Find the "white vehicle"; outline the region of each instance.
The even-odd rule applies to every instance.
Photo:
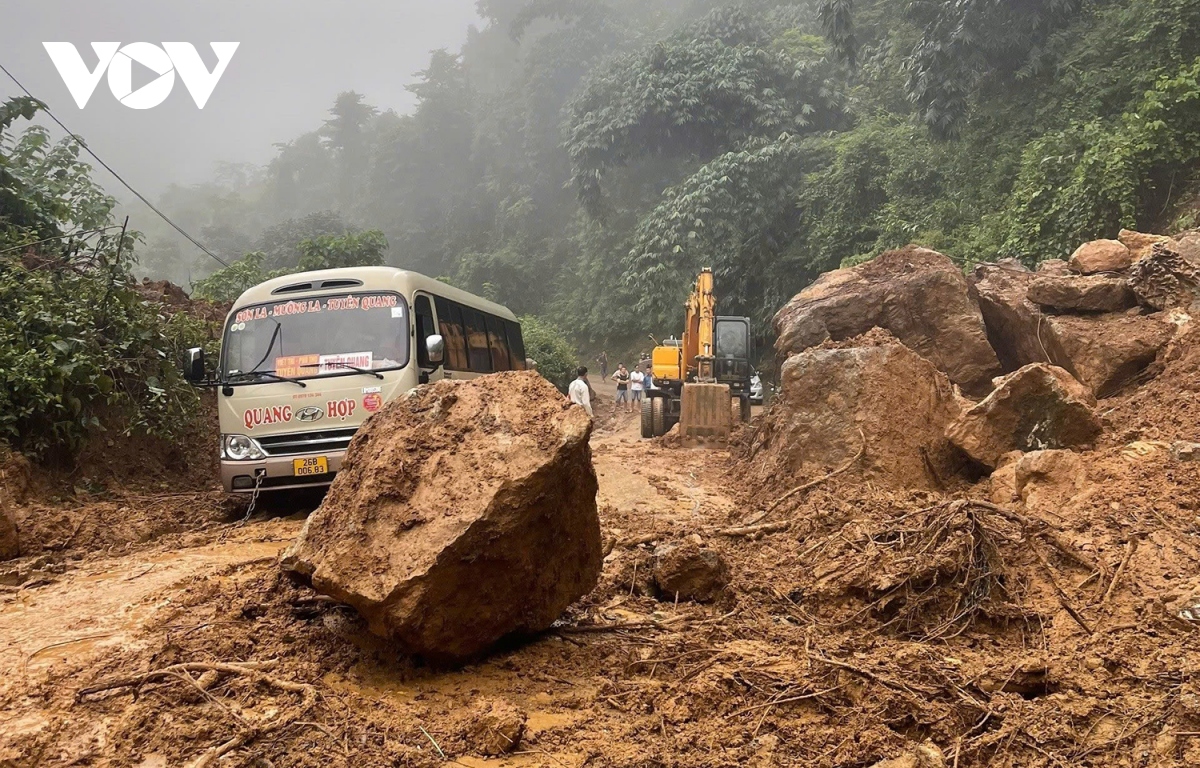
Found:
[[[420,384],[440,379],[468,379],[493,372],[526,369],[521,325],[507,308],[416,273],[385,267],[362,267],[295,274],[268,281],[244,292],[227,317],[216,381],[207,380],[203,349],[190,350],[186,373],[189,382],[218,389],[221,476],[226,492],[247,492],[329,485],[340,468],[347,446],[360,425],[385,403]]]

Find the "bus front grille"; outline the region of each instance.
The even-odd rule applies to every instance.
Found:
[[[268,456],[284,456],[345,451],[358,428],[349,428],[282,435],[259,438],[256,440]]]

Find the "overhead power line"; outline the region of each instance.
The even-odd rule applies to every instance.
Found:
[[[86,152],[101,166],[105,169],[127,189],[164,221],[204,253],[225,267],[230,267],[229,263],[208,249],[160,210],[130,184],[110,166],[101,159],[85,142],[54,115],[45,102],[35,96],[0,62],[0,69],[28,96],[38,101],[42,106],[42,110]]]

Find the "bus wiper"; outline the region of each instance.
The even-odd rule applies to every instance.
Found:
[[[381,380],[385,380],[385,376],[376,371],[355,366],[340,361],[338,362],[328,362],[316,364],[310,364],[302,366],[307,368],[316,367],[335,367],[347,369],[362,374],[373,376]]]
[[[273,371],[251,371],[249,372],[242,372],[231,374],[231,377],[238,377],[263,376],[279,381],[294,383],[303,388],[307,388],[307,384],[304,381],[294,378],[282,376]]]

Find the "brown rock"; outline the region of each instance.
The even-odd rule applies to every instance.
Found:
[[[1044,297],[1040,290],[1075,281],[1110,280],[1106,276],[1066,278],[1041,276],[1024,271],[1007,269],[994,265],[979,265],[973,277],[972,291],[980,304],[989,338],[1005,368],[1013,371],[1030,364],[1048,362],[1064,369],[1091,388],[1096,396],[1108,396],[1125,384],[1152,362],[1160,349],[1170,338],[1174,329],[1161,318],[1119,314],[1094,314],[1085,316],[1047,315],[1029,297]]]
[[[1087,486],[1087,474],[1083,459],[1079,454],[1069,450],[1043,450],[1025,454],[1015,466],[1016,492],[1030,511],[1058,511],[1073,497],[1084,491]]]
[[[1054,338],[1048,338],[1044,331],[1045,318],[1040,308],[1028,299],[1028,290],[1038,275],[1022,268],[1018,269],[992,264],[982,264],[977,267],[972,278],[971,293],[980,306],[988,338],[1005,371],[1014,371],[1028,364],[1064,358],[1061,349],[1051,349],[1055,343]]]
[[[654,579],[661,597],[667,601],[681,600],[699,602],[709,602],[716,598],[729,582],[729,569],[722,557],[714,550],[692,541],[662,545],[655,551]]]
[[[508,633],[530,633],[547,629],[571,603],[595,587],[601,567],[602,547],[596,504],[597,481],[588,444],[592,422],[581,409],[568,406],[552,385],[536,373],[514,371],[462,382],[444,381],[418,388],[373,416],[355,436],[342,469],[321,506],[308,519],[297,541],[286,551],[282,566],[320,591],[356,608],[374,633],[391,639],[406,651],[439,662],[457,662],[476,656]]]
[[[1047,276],[1070,275],[1077,274],[1071,268],[1067,261],[1059,259],[1050,259],[1038,263],[1037,268],[1037,272],[1038,276]]]
[[[1060,310],[1092,312],[1118,312],[1136,306],[1137,300],[1127,280],[1123,278],[1109,275],[1084,275],[1039,276],[1030,283],[1027,295],[1030,300],[1043,307],[1049,307]]]
[[[1160,244],[1155,246],[1152,254],[1139,261],[1130,272],[1130,282],[1139,300],[1143,305],[1158,310],[1177,308],[1193,313],[1200,310],[1200,267],[1184,259],[1179,252]]]
[[[1177,327],[1157,316],[1123,315],[1063,316],[1047,318],[1042,334],[1051,340],[1050,348],[1061,352],[1056,361],[1079,381],[1089,387],[1096,397],[1107,397],[1115,393],[1149,366],[1174,335]]]
[[[1129,268],[1133,262],[1133,256],[1128,247],[1116,240],[1096,240],[1080,246],[1070,258],[1069,263],[1072,269],[1083,274],[1093,274],[1103,272],[1119,272]]]
[[[1159,243],[1167,243],[1171,241],[1169,237],[1162,235],[1147,234],[1122,228],[1117,239],[1130,250],[1134,261],[1139,260],[1151,254],[1154,246]]]
[[[1016,486],[1016,462],[1002,465],[993,471],[990,477],[989,498],[992,503],[1003,506],[1007,506],[1014,502],[1018,497]]]
[[[931,362],[967,391],[983,392],[1001,368],[986,338],[978,307],[968,294],[968,286],[959,267],[943,255],[927,249],[912,247],[887,253],[865,264],[825,274],[781,309],[773,321],[778,337],[775,347],[780,360],[830,340],[842,341],[868,332],[873,327],[883,328]]]
[[[514,751],[520,743],[525,731],[527,716],[522,710],[507,702],[496,700],[486,700],[472,708],[467,728],[466,739],[471,750],[480,755],[488,757],[500,756]]]
[[[1187,261],[1193,265],[1200,265],[1200,230],[1190,230],[1174,237],[1175,250]]]
[[[878,330],[870,336],[846,342],[863,346],[810,350],[790,358],[781,369],[781,390],[759,422],[751,447],[752,483],[781,492],[840,467],[865,450],[851,472],[884,486],[935,490],[961,467],[961,458],[945,439],[945,430],[963,408],[948,378],[925,359]]]
[[[1190,463],[1200,461],[1200,443],[1184,441],[1180,441],[1173,444],[1171,448],[1172,456],[1178,461]]]
[[[1092,409],[1096,403],[1090,391],[1063,369],[1045,364],[1032,364],[1005,378],[988,398],[968,410],[947,429],[948,438],[979,463],[992,468],[998,467],[1002,456],[1014,450],[1027,451],[1085,446],[1093,442],[1101,431],[1101,426]]]

